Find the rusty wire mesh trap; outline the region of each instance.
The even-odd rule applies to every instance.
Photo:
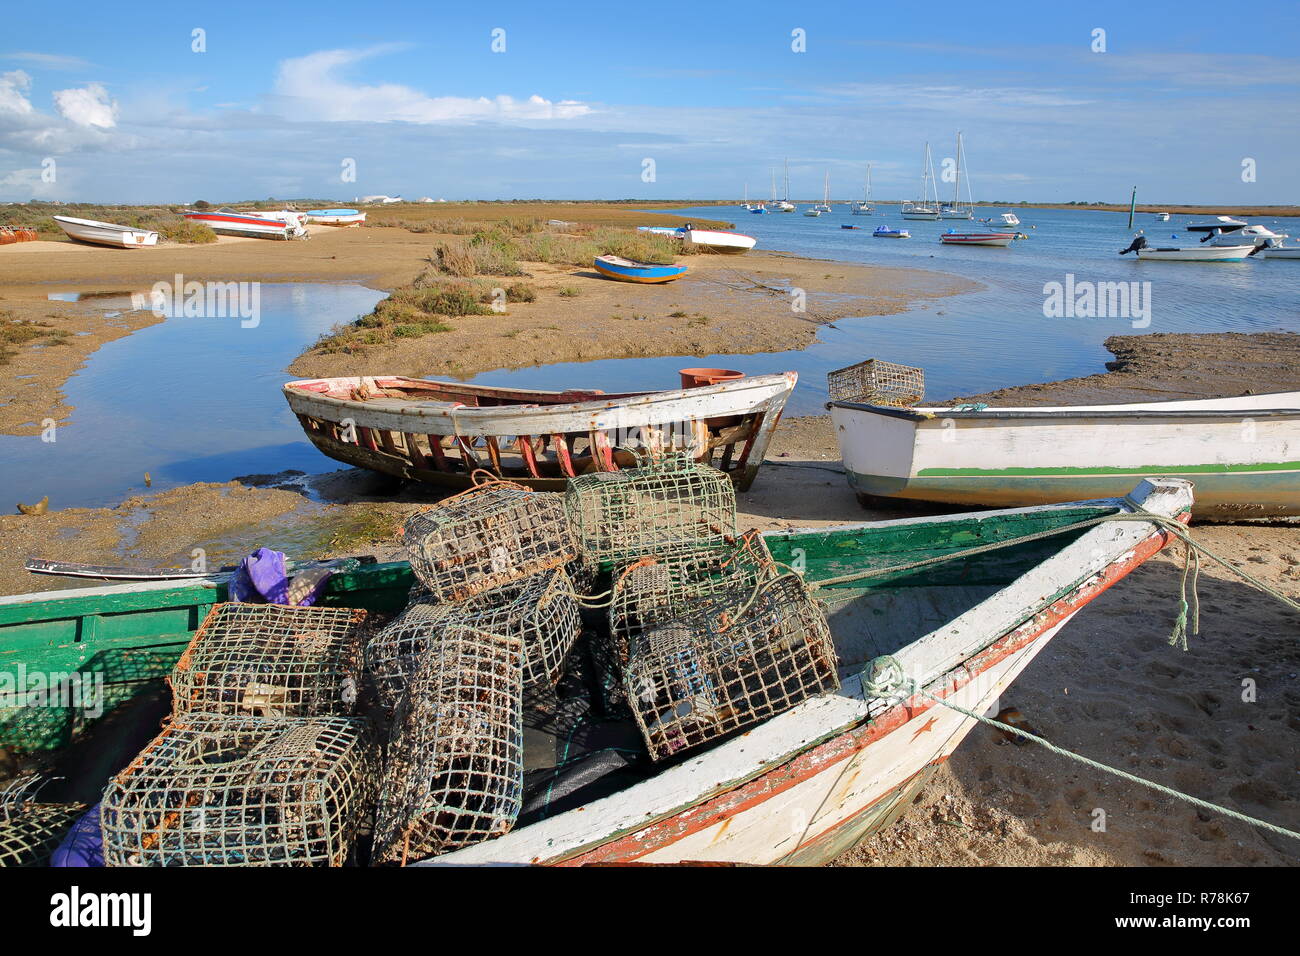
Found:
[[[565,519],[562,494],[539,492],[511,482],[492,481],[447,499],[406,519],[402,534],[408,548],[411,568],[422,586],[441,602],[459,601],[569,562],[576,554]]]
[[[413,601],[399,617],[379,631],[366,647],[365,660],[382,703],[391,710],[396,708],[422,653],[436,643],[443,632],[465,626],[493,634],[513,636],[522,640],[524,649],[523,684],[525,688],[553,686],[560,676],[566,656],[582,629],[578,606],[573,596],[574,587],[565,567],[559,567],[456,603],[433,603],[426,591],[413,595]]]
[[[361,665],[361,645],[366,614],[363,610],[227,603],[214,606],[177,663],[171,678],[176,714],[190,712],[239,716],[309,716],[350,713],[356,697]]]
[[[87,810],[86,805],[78,803],[48,803],[36,801],[37,793],[45,780],[35,775],[23,775],[7,783],[0,791],[0,867],[44,866],[80,816]]]
[[[835,652],[824,616],[797,575],[787,574],[749,586],[735,587],[686,606],[678,615],[661,618],[632,637],[623,687],[652,759],[659,760],[780,713],[806,699],[839,688]]]
[[[733,483],[725,474],[706,465],[698,464],[685,453],[644,460],[638,468],[614,472],[597,472],[569,479],[564,505],[583,560],[599,565],[630,561],[648,555],[663,555],[719,545],[735,537],[736,498]]]
[[[907,407],[917,405],[924,398],[924,370],[873,358],[848,367],[832,371],[827,375],[829,398],[833,400],[892,407]]]
[[[366,721],[336,716],[308,718],[254,718],[188,714],[177,716],[106,789],[101,807],[104,859],[108,866],[205,865],[343,865],[372,809],[378,752]]]
[[[392,725],[376,823],[374,859],[387,862],[404,862],[500,836],[511,829],[521,809],[523,792],[522,698],[522,642],[517,636],[499,635],[463,627],[447,629],[420,656]]]
[[[755,585],[778,575],[777,567],[761,537],[747,534],[738,545],[727,544],[659,557],[647,557],[632,563],[616,574],[609,611],[609,636],[598,658],[602,666],[609,668],[618,681],[617,688],[611,688],[613,702],[622,702],[622,677],[625,672],[632,638],[659,622],[679,617],[693,606],[722,596],[751,593]]]

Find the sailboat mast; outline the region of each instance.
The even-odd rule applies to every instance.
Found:
[[[771,167],[771,197],[772,203],[776,201],[775,169]]]
[[[955,209],[960,206],[960,189],[962,169],[962,155],[963,147],[961,130],[957,131],[957,145],[956,168],[954,186],[954,196],[953,205]]]
[[[784,201],[788,203],[790,198],[789,177],[788,158],[785,159],[784,182],[784,190],[785,192]]]

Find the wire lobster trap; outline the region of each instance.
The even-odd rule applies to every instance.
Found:
[[[924,369],[893,363],[873,358],[848,367],[832,371],[827,376],[829,397],[833,401],[841,401],[891,407],[909,407],[918,404],[924,398]]]
[[[522,641],[518,636],[494,634],[462,626],[443,631],[439,639],[421,654],[393,722],[376,823],[374,858],[386,862],[407,862],[502,835],[512,828],[522,807],[523,787]]]
[[[563,566],[450,605],[430,602],[427,593],[418,595],[399,617],[379,631],[366,647],[365,660],[382,704],[391,711],[396,708],[423,653],[438,642],[442,634],[464,626],[490,633],[517,637],[523,641],[523,684],[526,689],[552,687],[559,680],[566,656],[581,632],[580,614],[570,576]]]
[[[634,560],[647,555],[663,555],[720,545],[735,537],[736,498],[732,480],[720,471],[694,461],[688,454],[677,454],[643,459],[640,467],[614,472],[597,472],[570,478],[565,496],[565,508],[583,560],[601,566]]]
[[[106,866],[169,866],[344,865],[360,831],[368,822],[374,805],[377,749],[367,721],[337,716],[302,718],[253,718],[190,714],[177,716],[105,789],[100,815]]]
[[[22,775],[0,787],[0,867],[26,867],[47,865],[52,855],[88,806],[78,803],[39,803],[36,798],[41,786],[50,779],[35,775]]]
[[[839,688],[835,651],[825,618],[797,575],[787,574],[750,586],[735,588],[692,606],[676,617],[659,620],[633,637],[624,682],[626,697],[653,760],[660,760],[785,711],[804,700]]]
[[[227,603],[214,605],[176,665],[170,678],[177,714],[191,712],[233,716],[298,717],[351,713],[356,700],[361,668],[361,648],[367,614],[364,610]]]
[[[609,611],[609,635],[606,648],[596,658],[618,683],[607,688],[607,703],[622,703],[622,678],[625,674],[632,638],[658,623],[679,617],[691,607],[729,594],[750,593],[756,585],[777,575],[777,566],[761,537],[755,534],[746,534],[737,545],[725,545],[658,557],[647,557],[631,564],[616,575]]]
[[[565,519],[563,495],[532,490],[516,483],[494,480],[446,499],[408,518],[401,533],[407,545],[412,569],[420,584],[439,602],[456,602],[569,562],[577,555]]]

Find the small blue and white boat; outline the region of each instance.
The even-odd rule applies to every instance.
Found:
[[[613,255],[595,257],[594,266],[597,272],[608,278],[629,282],[653,284],[671,281],[685,274],[687,270],[687,266],[671,265],[657,265],[637,262]]]
[[[910,234],[907,230],[891,228],[885,225],[879,225],[873,232],[873,237],[884,238],[910,238]]]
[[[325,209],[307,210],[307,223],[336,226],[351,226],[363,224],[366,219],[366,213],[353,209],[338,208],[334,209]]]

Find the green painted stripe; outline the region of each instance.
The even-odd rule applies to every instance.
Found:
[[[917,473],[917,477],[935,477],[1062,476],[1121,475],[1137,477],[1154,475],[1171,476],[1190,474],[1263,473],[1271,472],[1286,473],[1300,471],[1300,460],[1289,462],[1241,464],[1212,464],[1168,466],[1107,467],[1048,467],[1040,468],[1014,467],[1002,469],[955,468],[924,468]]]

